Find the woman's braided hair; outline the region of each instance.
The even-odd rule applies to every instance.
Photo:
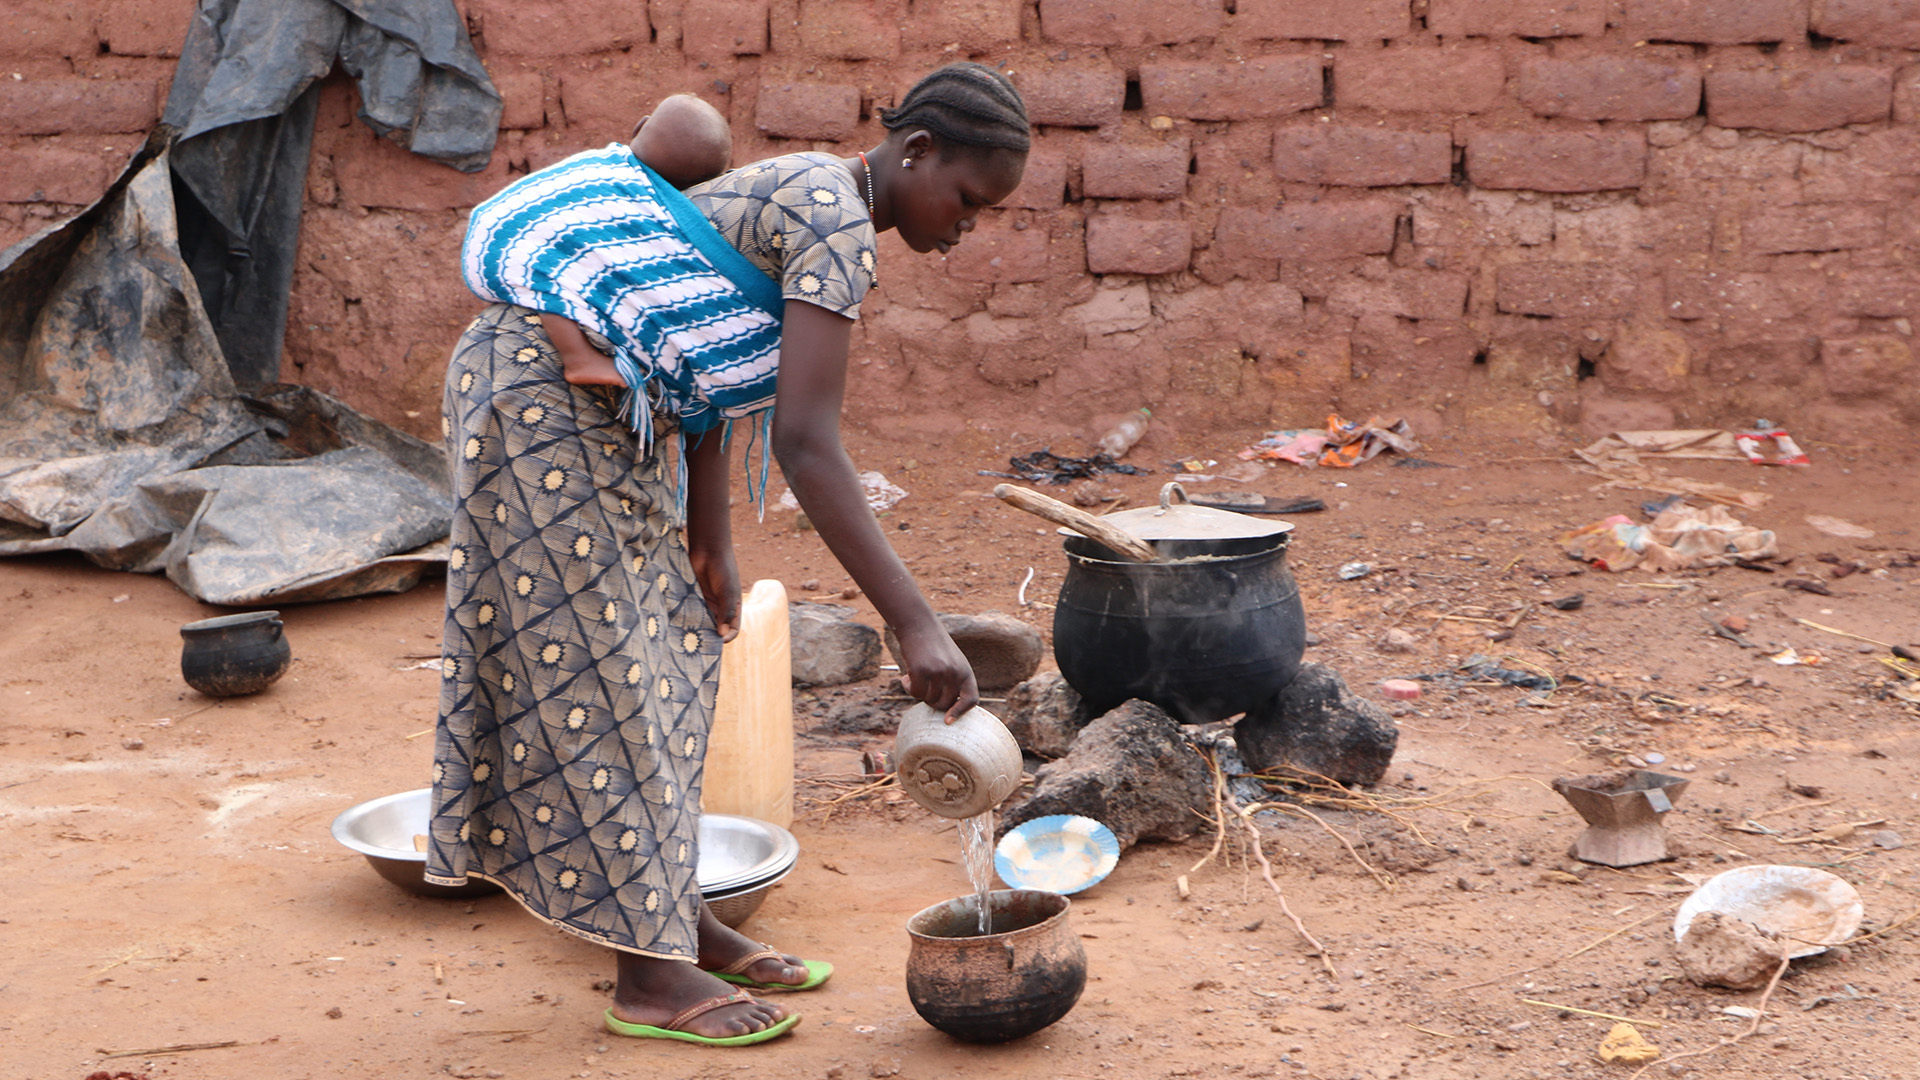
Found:
[[[1009,79],[995,70],[974,62],[959,62],[939,68],[916,83],[897,107],[880,111],[881,122],[888,131],[911,127],[925,128],[944,141],[964,146],[1027,152],[1031,143],[1030,126],[1024,101]]]

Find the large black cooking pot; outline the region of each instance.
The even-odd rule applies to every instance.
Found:
[[[1186,496],[1174,483],[1162,494],[1162,506],[1109,515],[1103,519],[1148,541],[1164,560],[1148,564],[1126,560],[1095,540],[1075,535],[1064,541],[1069,567],[1054,614],[1054,652],[1063,677],[1094,707],[1103,711],[1134,697],[1152,701],[1186,724],[1210,722],[1241,713],[1278,694],[1296,675],[1305,645],[1305,620],[1298,589],[1285,559],[1292,525],[1217,510],[1170,503],[1169,495]]]

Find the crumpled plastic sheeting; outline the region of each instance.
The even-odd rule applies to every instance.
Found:
[[[1736,565],[1741,562],[1778,558],[1779,550],[1774,532],[1751,527],[1733,517],[1723,506],[1716,505],[1701,509],[1682,505],[1663,510],[1651,523],[1642,526],[1619,514],[1561,536],[1563,548],[1570,555],[1609,571],[1623,571],[1638,566],[1657,572]]]
[[[470,42],[464,21],[450,0],[202,0],[191,23],[178,74],[170,93],[164,122],[178,129],[183,143],[216,129],[286,113],[310,84],[328,74],[337,56],[344,69],[358,80],[360,118],[380,133],[410,150],[469,172],[484,168],[494,144],[502,102]]]
[[[182,256],[191,268],[227,362],[243,387],[277,381],[321,78],[337,63],[357,81],[361,118],[384,138],[469,173],[485,167],[494,145],[502,104],[468,39],[465,22],[450,0],[201,0],[191,21],[162,122],[179,135],[173,151]]]
[[[376,422],[311,389],[283,386],[243,397],[232,380],[192,279],[178,251],[167,153],[155,138],[99,203],[65,225],[0,255],[0,555],[73,550],[106,568],[165,573],[188,593],[209,603],[244,604],[320,599],[408,588],[445,553],[432,545],[446,535],[452,506],[441,450]]]

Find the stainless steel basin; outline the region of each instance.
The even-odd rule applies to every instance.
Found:
[[[331,834],[341,844],[363,855],[380,876],[418,895],[445,898],[475,897],[498,891],[498,887],[475,878],[462,886],[442,886],[424,881],[425,851],[416,849],[415,838],[425,836],[431,816],[431,789],[422,788],[386,796],[358,804],[341,813],[332,823]],[[702,814],[699,832],[699,862],[695,876],[704,896],[724,895],[770,886],[794,867],[800,848],[790,831],[771,823],[736,815]]]

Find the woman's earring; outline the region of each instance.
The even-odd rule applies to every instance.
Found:
[[[902,161],[902,168],[910,169],[913,164],[913,160],[910,158],[904,158]]]

